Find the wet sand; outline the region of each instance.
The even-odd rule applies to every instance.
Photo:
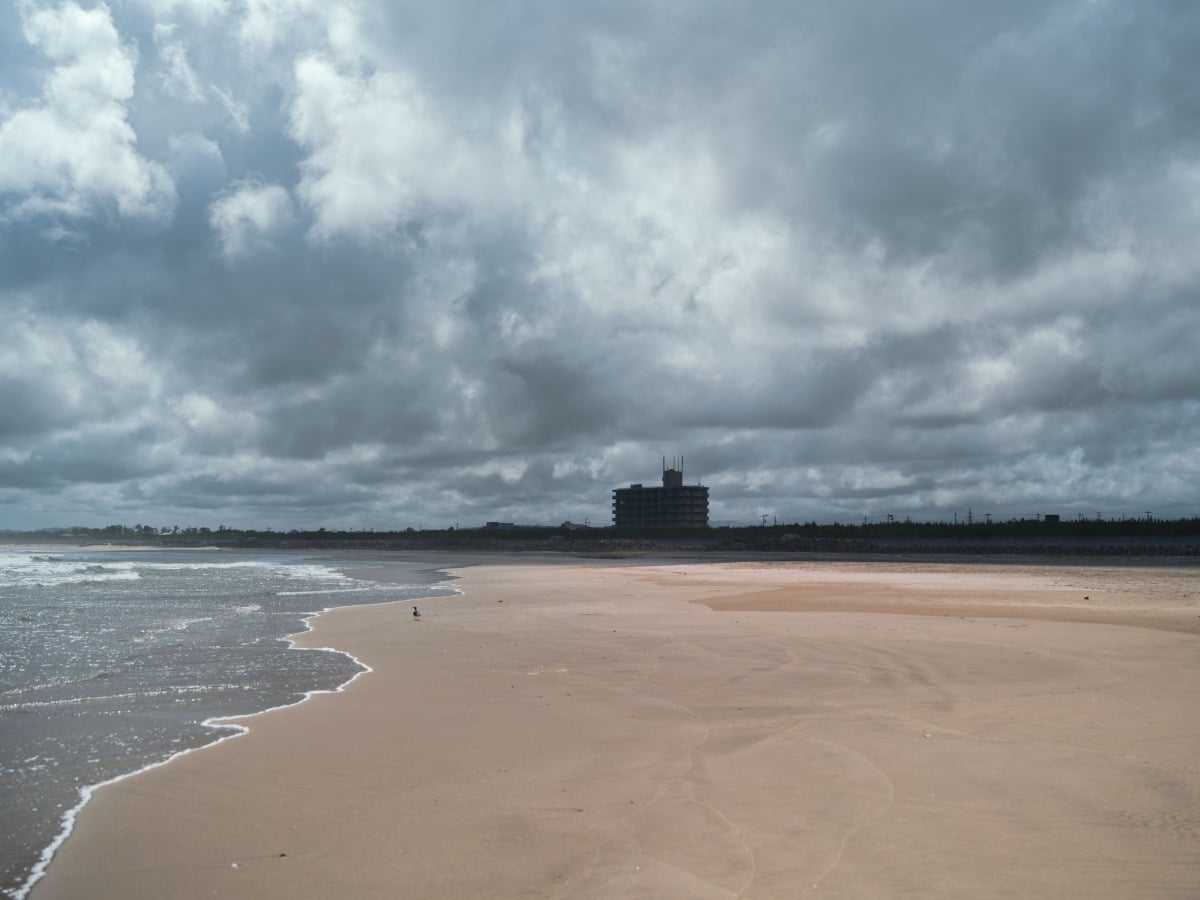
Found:
[[[1030,897],[1195,898],[1200,867],[1200,569],[860,563],[596,563],[522,557],[459,569],[464,596],[428,601],[418,622],[407,605],[352,607],[323,614],[302,644],[344,649],[373,667],[344,691],[244,720],[250,733],[99,790],[31,896],[47,898],[606,897]]]

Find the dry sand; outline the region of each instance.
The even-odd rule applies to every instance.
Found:
[[[32,898],[235,898],[798,897],[1194,898],[1200,895],[1200,587],[1197,569],[821,563],[620,564],[546,561],[479,565],[462,570],[464,596],[430,601],[418,622],[405,604],[344,609],[324,614],[304,644],[344,648],[374,668],[343,691],[246,720],[250,733],[98,791]]]

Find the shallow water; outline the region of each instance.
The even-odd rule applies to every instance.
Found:
[[[335,689],[363,669],[353,658],[337,652],[293,649],[285,636],[304,630],[303,618],[325,608],[453,593],[432,587],[439,576],[416,563],[387,562],[396,569],[395,583],[352,578],[340,562],[294,554],[233,554],[221,551],[148,552],[0,550],[0,888],[16,897],[42,854],[64,827],[64,816],[80,802],[82,790],[235,733],[202,724],[210,718],[249,713],[301,700],[310,691]]]

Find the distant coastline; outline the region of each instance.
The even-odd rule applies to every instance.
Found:
[[[879,522],[859,525],[798,523],[763,526],[680,529],[632,529],[532,526],[382,531],[261,531],[226,528],[161,532],[143,527],[110,526],[103,529],[52,529],[32,532],[0,531],[0,543],[17,546],[28,545],[154,549],[455,552],[550,552],[586,556],[622,557],[685,553],[690,555],[761,554],[782,558],[814,555],[855,558],[963,556],[1085,559],[1108,558],[1200,558],[1200,518],[1165,520],[1146,519],[948,523]]]

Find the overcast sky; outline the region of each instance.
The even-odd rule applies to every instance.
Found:
[[[658,481],[663,457],[684,457],[685,481],[710,485],[713,523],[961,516],[1200,515],[1200,5],[1188,0],[797,0],[742,2],[619,0],[115,0],[105,3],[0,0],[0,529],[107,523],[256,528],[374,528],[609,520],[612,488]]]

